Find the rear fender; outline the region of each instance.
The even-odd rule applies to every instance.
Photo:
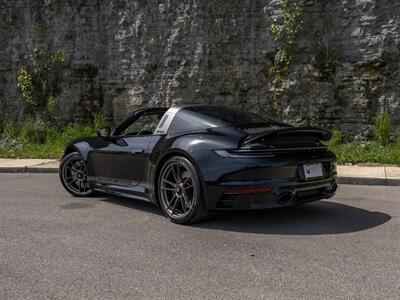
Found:
[[[217,134],[203,133],[205,134],[197,133],[195,134],[188,134],[180,137],[175,140],[172,145],[172,148],[181,149],[186,152],[191,153],[195,151],[209,150],[232,149],[238,149],[239,139],[236,139],[221,135]]]

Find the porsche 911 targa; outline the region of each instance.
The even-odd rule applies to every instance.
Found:
[[[255,114],[231,108],[212,106],[189,105],[169,108],[148,108],[137,110],[112,131],[108,128],[99,129],[97,136],[76,140],[67,146],[60,165],[60,179],[66,190],[74,196],[88,196],[96,192],[101,192],[148,201],[160,206],[166,215],[173,221],[180,224],[192,223],[204,217],[211,210],[260,209],[280,207],[304,203],[332,197],[337,189],[335,155],[324,146],[323,141],[328,141],[331,137],[331,132],[317,127],[296,127],[263,118]]]

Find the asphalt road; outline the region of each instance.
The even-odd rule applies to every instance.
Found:
[[[246,299],[389,299],[400,299],[400,187],[352,186],[340,186],[336,198],[294,208],[255,212],[220,213],[212,215],[210,219],[194,226],[178,226],[162,216],[159,209],[147,203],[107,196],[87,199],[73,198],[63,190],[56,174],[0,174],[0,299],[137,299],[187,299],[191,298]]]

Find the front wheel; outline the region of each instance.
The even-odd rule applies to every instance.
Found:
[[[206,212],[199,178],[196,170],[192,163],[186,158],[179,156],[175,156],[166,161],[161,170],[158,182],[158,193],[160,201],[160,204],[165,214],[174,222],[180,224],[189,224],[197,221],[206,216]]]
[[[65,156],[60,165],[59,174],[61,182],[66,190],[71,194],[78,197],[84,197],[89,196],[93,194],[93,190],[89,186],[87,178],[87,170],[85,162],[82,159],[79,153],[74,152]]]

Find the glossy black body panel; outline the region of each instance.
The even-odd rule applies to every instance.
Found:
[[[102,137],[93,137],[74,141],[67,148],[65,153],[78,151],[87,163],[90,186],[99,191],[126,196],[158,203],[157,189],[158,173],[165,160],[174,155],[182,155],[189,159],[196,168],[202,184],[204,200],[208,210],[229,209],[258,209],[289,205],[332,197],[335,191],[336,171],[334,167],[335,155],[320,144],[310,147],[291,147],[281,148],[266,146],[259,141],[255,150],[248,144],[263,137],[261,133],[254,137],[232,125],[200,129],[190,132],[155,134],[132,136],[120,136],[121,129],[144,113],[165,112],[167,109],[145,109],[136,112],[113,131],[114,135],[108,138]],[[306,181],[301,166],[310,163],[323,163],[324,177],[311,181]],[[263,188],[268,190],[255,190],[255,192],[229,193],[231,188]],[[290,201],[282,201],[284,193],[291,193]],[[311,128],[322,136],[328,134],[315,128]]]

